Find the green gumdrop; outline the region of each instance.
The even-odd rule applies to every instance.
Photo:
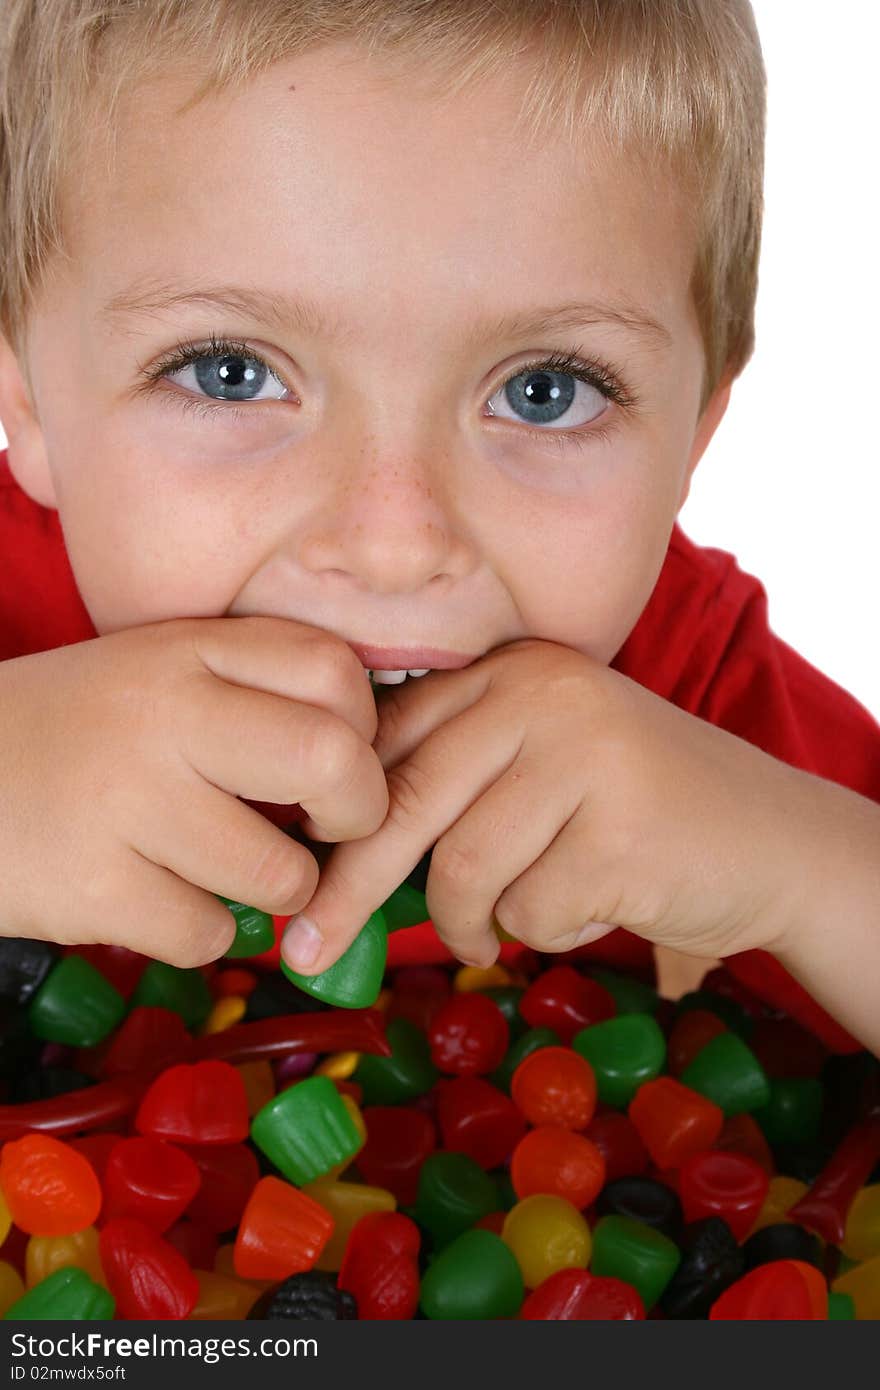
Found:
[[[651,1013],[633,1013],[624,1014],[580,1030],[572,1040],[572,1048],[591,1064],[595,1075],[599,1100],[606,1105],[621,1107],[629,1104],[641,1084],[658,1076],[662,1070],[666,1059],[666,1045],[663,1033]]]
[[[854,1301],[851,1295],[847,1293],[830,1291],[828,1295],[828,1305],[827,1320],[854,1320],[856,1315]]]
[[[594,1228],[590,1272],[595,1275],[618,1278],[636,1288],[642,1299],[647,1312],[655,1305],[681,1262],[681,1252],[673,1241],[659,1231],[638,1220],[617,1215],[608,1215],[601,1218]]]
[[[615,1000],[618,1015],[633,1013],[655,1013],[659,1006],[660,998],[656,990],[639,980],[602,968],[591,968],[590,975],[607,990]]]
[[[321,1176],[334,1166],[352,1157],[360,1147],[361,1139],[352,1118],[332,1080],[325,1076],[314,1076],[301,1081],[285,1089],[264,1105],[252,1119],[251,1139],[290,1182],[301,1186]]]
[[[528,1030],[528,1025],[519,1012],[519,1003],[525,991],[522,987],[510,985],[494,986],[487,989],[478,991],[496,1003],[507,1021],[511,1043],[521,1037]]]
[[[561,1045],[561,1039],[555,1031],[546,1027],[536,1027],[527,1030],[510,1046],[501,1064],[488,1079],[500,1089],[509,1093],[513,1074],[519,1064],[528,1056],[544,1047]]]
[[[439,1073],[431,1058],[429,1043],[423,1032],[407,1019],[397,1017],[386,1025],[386,1039],[391,1049],[391,1056],[383,1057],[363,1053],[352,1079],[363,1088],[363,1105],[391,1105],[404,1104],[426,1093],[437,1081]]]
[[[424,922],[429,919],[425,894],[410,884],[403,882],[380,907],[384,917],[388,931],[392,932]]]
[[[525,1294],[522,1276],[514,1254],[499,1236],[487,1230],[470,1230],[461,1235],[438,1254],[424,1274],[420,1294],[420,1308],[427,1318],[438,1320],[465,1320],[511,1318],[519,1311]]]
[[[160,961],[151,961],[142,974],[130,1001],[130,1009],[140,1005],[165,1008],[180,1015],[188,1029],[192,1031],[200,1027],[210,1012],[213,1001],[207,982],[198,968],[182,969]]]
[[[698,1092],[722,1108],[726,1116],[750,1112],[769,1103],[771,1093],[768,1079],[758,1059],[741,1037],[732,1032],[724,1032],[709,1041],[697,1054],[681,1074],[680,1082]]]
[[[225,954],[225,958],[234,959],[250,957],[261,954],[271,948],[275,942],[274,921],[271,915],[253,907],[216,895],[231,911],[236,923],[236,933],[232,944]]]
[[[753,1110],[753,1116],[771,1145],[812,1143],[818,1137],[825,1092],[822,1083],[816,1078],[771,1078],[769,1082],[769,1099],[767,1104]]]
[[[83,1269],[68,1266],[55,1271],[29,1290],[5,1312],[4,1320],[104,1320],[113,1318],[116,1303],[109,1291],[91,1279]]]
[[[332,1006],[344,1008],[363,1008],[374,1004],[381,989],[387,957],[387,929],[382,909],[377,909],[342,956],[325,971],[312,976],[302,975],[292,970],[282,959],[281,968],[285,976],[302,991]]]
[[[28,1008],[28,1021],[32,1034],[44,1040],[79,1047],[95,1046],[111,1033],[126,1013],[126,1002],[119,992],[87,959],[71,953],[55,964],[34,996]]]
[[[501,1208],[501,1198],[493,1179],[471,1158],[465,1154],[438,1150],[424,1160],[419,1175],[416,1205],[417,1221],[431,1236],[435,1249],[444,1246],[468,1230],[482,1217]]]

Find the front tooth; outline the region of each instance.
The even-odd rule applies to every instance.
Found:
[[[423,676],[429,672],[430,668],[425,668],[421,669],[409,669],[406,673],[411,677],[419,677]]]
[[[404,682],[408,671],[404,670],[374,670],[372,674],[372,679],[374,683],[391,685]]]

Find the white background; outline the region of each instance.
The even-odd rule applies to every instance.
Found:
[[[777,633],[880,717],[880,652],[873,598],[880,588],[876,504],[880,494],[880,445],[871,403],[880,389],[880,230],[875,210],[878,193],[878,48],[880,44],[880,5],[874,0],[752,0],[768,70],[766,202],[755,354],[733,389],[729,410],[699,467],[679,521],[694,541],[734,552],[742,568],[758,576],[768,590],[770,622]]]

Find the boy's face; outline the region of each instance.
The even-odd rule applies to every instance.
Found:
[[[448,102],[421,93],[407,81],[388,81],[354,49],[321,50],[278,65],[236,94],[211,97],[180,118],[169,114],[194,88],[180,77],[150,86],[123,107],[114,179],[97,159],[85,172],[69,230],[74,269],[59,274],[32,317],[27,353],[37,420],[10,430],[10,462],[22,486],[45,505],[58,507],[77,583],[99,633],[175,617],[262,614],[294,618],[371,646],[436,648],[472,657],[528,635],[562,643],[608,663],[624,641],[652,591],[691,472],[727,401],[717,392],[697,429],[703,352],[688,286],[694,250],[682,200],[665,181],[653,188],[632,165],[573,148],[562,134],[529,147],[512,131],[531,66]],[[107,310],[113,298],[143,291],[179,296],[218,286],[249,287],[277,300],[277,315],[190,300],[135,314]],[[576,302],[617,308],[655,320],[653,330],[576,314],[562,328],[503,328],[501,321]],[[636,403],[626,408],[564,370],[542,375],[529,365],[573,349],[602,365]],[[186,340],[204,352],[146,391],[144,375]],[[211,354],[210,334],[248,344],[248,355]],[[5,422],[17,369],[6,356],[0,390]],[[284,306],[307,299],[308,315]]]

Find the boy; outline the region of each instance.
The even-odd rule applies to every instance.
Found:
[[[233,923],[215,894],[293,917],[283,949],[296,970],[324,970],[432,844],[427,900],[436,929],[460,959],[486,965],[497,953],[497,927],[544,951],[567,951],[620,925],[662,945],[729,960],[768,998],[799,1006],[790,981],[778,988],[766,947],[866,1043],[880,1047],[870,979],[878,959],[880,731],[864,710],[769,633],[763,591],[725,555],[693,546],[674,525],[696,467],[751,351],[761,208],[764,71],[747,0],[486,4],[480,0],[236,4],[212,0],[109,6],[102,0],[8,5],[3,94],[0,416],[7,434],[0,710],[7,798],[2,823],[5,930],[64,941],[118,941],[183,966],[218,957],[229,946]],[[299,841],[279,831],[296,803],[307,814]],[[392,686],[374,699],[364,667]],[[808,999],[799,1017],[825,1019]]]

